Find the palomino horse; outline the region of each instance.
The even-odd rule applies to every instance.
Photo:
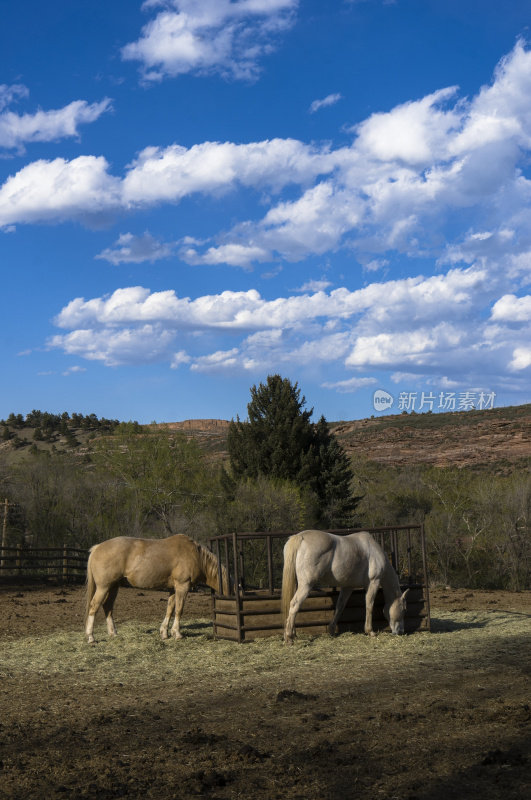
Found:
[[[295,632],[295,616],[313,586],[341,586],[334,617],[329,625],[329,634],[334,635],[337,622],[354,588],[363,587],[366,591],[366,609],[365,632],[373,637],[372,616],[375,597],[380,585],[383,590],[385,599],[384,612],[390,624],[392,633],[397,634],[404,632],[405,599],[408,589],[402,595],[398,577],[383,550],[369,533],[363,532],[342,536],[316,530],[307,530],[289,537],[284,548],[284,562],[281,607],[285,623],[284,642],[292,645]]]
[[[186,597],[192,585],[203,582],[219,592],[219,564],[214,554],[185,535],[178,534],[164,539],[148,539],[128,537],[116,537],[98,544],[91,548],[87,566],[87,583],[85,629],[89,644],[94,642],[93,630],[95,614],[103,604],[109,636],[114,636],[117,632],[112,613],[119,586],[128,583],[135,588],[169,590],[170,594],[165,617],[160,628],[161,637],[167,640],[169,622],[174,610],[175,618],[170,634],[176,639],[182,638],[180,631],[180,619]],[[225,567],[221,566],[223,593],[228,593],[229,581]]]

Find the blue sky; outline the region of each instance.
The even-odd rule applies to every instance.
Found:
[[[2,285],[0,418],[36,409],[88,413],[143,422],[245,416],[250,387],[276,372],[297,382],[316,418],[354,419],[404,408],[424,410],[530,403],[531,329],[531,42],[529,2],[522,0],[349,0],[170,0],[82,2],[28,0],[3,4],[0,34],[0,258]],[[385,398],[375,409],[374,392]]]

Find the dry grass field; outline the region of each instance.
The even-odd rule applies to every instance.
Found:
[[[120,636],[108,641],[102,614],[96,621],[97,644],[88,646],[82,636],[83,589],[4,587],[0,589],[0,798],[51,798],[182,798],[290,800],[354,798],[376,800],[445,800],[449,797],[514,800],[530,796],[531,594],[445,590],[432,591],[432,632],[399,637],[384,633],[373,639],[349,633],[336,638],[299,636],[294,647],[285,648],[278,636],[241,645],[212,639],[209,596],[197,593],[188,598],[183,627],[184,640],[162,642],[157,634],[167,598],[163,594],[121,589],[115,611]]]

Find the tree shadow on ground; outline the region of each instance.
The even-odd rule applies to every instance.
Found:
[[[455,619],[443,619],[431,617],[430,626],[431,633],[452,633],[460,630],[481,629],[486,627],[490,624],[488,619],[469,621]]]

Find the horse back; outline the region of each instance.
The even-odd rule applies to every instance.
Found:
[[[165,539],[148,539],[132,537],[116,537],[96,545],[91,551],[91,565],[96,583],[114,584],[125,578],[128,583],[139,588],[172,588],[175,579],[194,582],[199,575],[199,563],[198,548],[195,542],[184,535],[179,534]]]
[[[300,548],[300,553],[297,568],[306,573],[308,581],[312,583],[359,587],[366,587],[371,579],[379,578],[385,568],[385,555],[373,537],[366,531],[343,536],[316,530],[302,531],[304,546]]]

